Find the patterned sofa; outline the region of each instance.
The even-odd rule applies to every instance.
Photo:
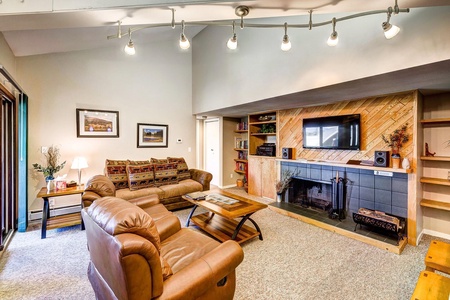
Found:
[[[105,176],[98,175],[94,176],[95,180],[90,179],[86,185],[84,194],[82,196],[82,203],[83,207],[88,207],[96,199],[107,196],[113,196],[127,200],[142,198],[152,195],[157,195],[161,203],[169,210],[174,210],[193,206],[190,202],[183,200],[181,196],[188,193],[209,190],[212,178],[212,174],[208,172],[196,169],[189,169],[183,157],[179,158],[169,157],[166,159],[158,159],[152,158],[146,161],[114,160],[107,159],[105,163]]]

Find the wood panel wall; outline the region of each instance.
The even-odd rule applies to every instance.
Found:
[[[408,157],[414,169],[413,145],[414,105],[417,95],[414,91],[407,93],[387,95],[368,98],[352,101],[345,101],[337,103],[325,105],[285,110],[279,111],[278,120],[279,136],[278,151],[279,157],[281,154],[281,148],[286,147],[295,148],[296,158],[342,161],[355,160],[374,160],[374,151],[379,150],[390,150],[381,138],[381,134],[388,135],[401,126],[406,123],[408,124],[407,132],[410,136],[409,141],[399,150],[402,157]],[[305,118],[312,118],[348,114],[361,114],[361,150],[336,150],[304,149],[302,146],[303,142],[302,129],[302,120]]]

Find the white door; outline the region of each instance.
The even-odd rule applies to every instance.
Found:
[[[220,132],[219,119],[212,119],[208,120],[205,120],[204,127],[204,143],[205,147],[204,149],[205,161],[204,166],[206,171],[210,172],[213,176],[211,184],[219,186],[220,182]]]

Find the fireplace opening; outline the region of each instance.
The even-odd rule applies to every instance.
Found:
[[[346,218],[345,202],[346,192],[346,187],[345,180],[339,177],[333,178],[328,181],[306,179],[293,177],[289,189],[289,194],[285,201],[289,203],[310,209],[320,210],[328,213],[328,217],[332,219],[337,219],[341,220]]]

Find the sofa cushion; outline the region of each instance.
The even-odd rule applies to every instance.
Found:
[[[145,164],[133,165],[128,164],[126,169],[128,177],[128,184],[131,191],[136,190],[144,188],[153,187],[154,185],[154,165],[149,163]]]
[[[182,229],[162,242],[161,245],[161,254],[168,263],[175,274],[196,260],[202,257],[220,245],[221,243],[203,234],[183,227]]]
[[[198,182],[191,179],[187,179],[179,182],[179,184],[175,184],[160,186],[159,188],[163,191],[163,195],[159,198],[162,199],[166,199],[174,197],[178,197],[188,193],[190,193],[198,191],[202,191],[202,184],[198,183]]]
[[[125,160],[114,160],[106,159],[105,165],[105,169],[106,175],[112,181],[114,185],[116,190],[123,189],[128,187],[128,179],[126,169],[127,161]]]
[[[168,163],[168,159],[167,158],[161,159],[156,158],[152,158],[149,160],[153,163],[157,163],[161,164]]]
[[[178,173],[177,172],[178,180],[190,179],[191,178],[190,173],[188,166],[183,157],[177,158],[173,157],[169,157],[167,158],[169,163],[177,163],[177,167]]]
[[[142,189],[132,191],[129,189],[124,189],[116,190],[116,194],[115,196],[122,199],[128,200],[132,199],[146,196],[150,195],[155,194],[161,199],[163,197],[164,193],[160,188],[156,187],[151,187]]]
[[[165,185],[178,183],[177,170],[177,164],[173,163],[169,163],[163,164],[154,163],[155,185],[155,186],[159,187]]]

